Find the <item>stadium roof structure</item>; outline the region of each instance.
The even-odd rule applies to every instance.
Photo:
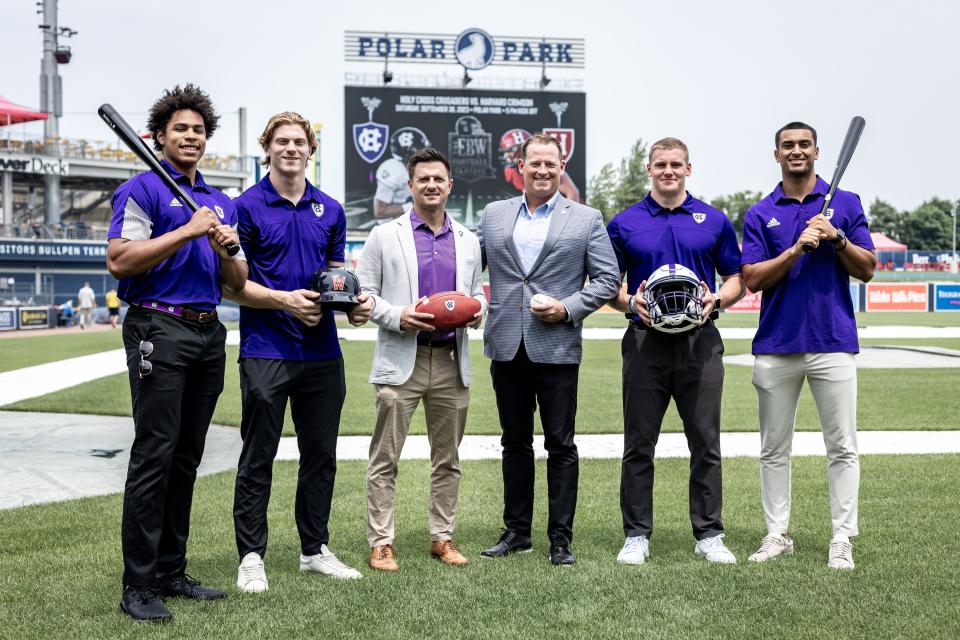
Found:
[[[871,236],[874,246],[877,251],[904,251],[908,249],[907,245],[895,241],[891,239],[884,234],[879,232],[871,232]]]
[[[0,127],[5,126],[39,120],[47,120],[48,114],[41,112],[35,111],[29,108],[14,103],[8,100],[4,97],[0,95]]]

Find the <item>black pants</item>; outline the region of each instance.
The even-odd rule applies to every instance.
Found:
[[[280,440],[288,397],[297,437],[300,459],[295,505],[295,517],[303,555],[316,555],[329,540],[328,526],[336,469],[336,447],[341,411],[346,395],[343,360],[303,361],[245,358],[240,361],[241,387],[243,407],[241,430],[243,443],[235,485],[234,519],[238,552],[241,559],[248,553],[255,552],[264,558],[268,536],[267,511],[271,490],[272,468]]]
[[[123,585],[155,586],[158,582],[184,574],[194,482],[204,447],[206,434],[219,396],[223,388],[225,328],[217,321],[201,324],[186,321],[164,313],[131,307],[123,324],[123,335],[129,373],[135,430],[124,494],[122,523]],[[141,379],[139,346],[142,339],[151,342],[155,349],[147,359],[153,364],[152,372]]]
[[[533,514],[535,466],[533,443],[533,417],[538,404],[548,457],[547,468],[548,498],[548,536],[561,535],[572,541],[572,530],[577,498],[579,467],[578,452],[574,440],[579,364],[544,364],[531,362],[522,343],[513,361],[492,361],[491,372],[502,432],[501,442],[503,447],[502,468],[504,487],[504,526],[530,536]]]
[[[690,452],[689,507],[692,530],[697,540],[723,533],[722,512],[722,484],[720,438],[720,413],[723,376],[723,344],[716,326],[711,322],[701,328],[677,335],[630,326],[622,341],[623,369],[624,452],[621,476],[621,509],[626,537],[651,536],[653,520],[654,452],[664,415],[672,396],[682,421]]]

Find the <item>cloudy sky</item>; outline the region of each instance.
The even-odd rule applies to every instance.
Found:
[[[772,156],[774,130],[795,118],[814,124],[820,135],[820,172],[828,180],[850,117],[864,115],[868,125],[843,185],[861,194],[866,204],[879,196],[902,208],[912,208],[933,195],[960,199],[960,164],[953,155],[960,145],[957,123],[960,4],[946,0],[832,1],[691,0],[681,3],[553,1],[528,4],[498,0],[470,3],[357,2],[353,3],[227,0],[60,0],[60,23],[80,32],[70,41],[74,61],[62,67],[65,115],[60,135],[104,140],[106,128],[94,115],[98,104],[109,101],[141,127],[147,108],[163,88],[192,80],[207,89],[224,115],[222,128],[211,142],[211,151],[238,151],[237,107],[248,107],[250,149],[269,115],[290,108],[324,124],[322,188],[335,197],[343,197],[343,78],[346,71],[379,73],[379,67],[343,63],[343,32],[347,29],[445,34],[477,26],[494,35],[580,37],[586,40],[586,69],[573,75],[582,77],[587,95],[587,175],[593,175],[604,163],[621,159],[637,137],[650,141],[669,135],[683,138],[691,148],[694,173],[687,186],[696,193],[710,197],[744,189],[769,191],[780,177]],[[37,107],[42,38],[33,0],[4,0],[0,15],[0,95],[19,103]],[[458,74],[458,66],[431,66],[425,71]],[[490,67],[475,75],[518,74]],[[520,75],[538,77],[537,69],[519,71]],[[395,66],[398,75],[415,68]]]

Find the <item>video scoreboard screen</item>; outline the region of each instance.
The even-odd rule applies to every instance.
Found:
[[[482,209],[490,202],[519,195],[524,187],[517,166],[520,144],[533,134],[543,132],[558,139],[567,164],[559,189],[567,197],[583,202],[586,195],[585,93],[398,88],[379,87],[345,87],[345,207],[349,229],[369,229],[406,211],[412,206],[405,163],[409,156],[420,148],[431,146],[442,150],[450,159],[454,186],[446,207],[449,214],[470,228],[475,227]]]

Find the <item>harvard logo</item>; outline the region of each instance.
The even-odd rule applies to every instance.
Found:
[[[346,279],[345,276],[332,276],[332,289],[335,291],[345,291],[345,283]]]
[[[693,218],[696,223],[700,224],[704,222],[706,218],[706,214],[701,212],[697,212],[699,213],[694,213],[692,214]]]

